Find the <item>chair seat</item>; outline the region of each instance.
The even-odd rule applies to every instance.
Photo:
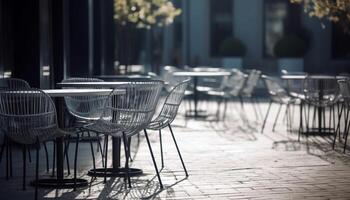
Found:
[[[169,125],[171,122],[169,118],[161,117],[157,117],[157,118],[150,122],[148,126],[147,125],[147,129],[156,130],[162,129],[163,128]]]
[[[88,124],[81,128],[88,130],[99,133],[108,134],[112,135],[116,137],[122,137],[122,133],[123,129],[120,125],[116,125],[115,123],[106,123],[105,121],[101,120],[100,120],[95,123]]]
[[[290,96],[294,97],[292,98],[297,98],[303,100],[305,100],[305,95],[300,93],[292,92],[290,92]]]

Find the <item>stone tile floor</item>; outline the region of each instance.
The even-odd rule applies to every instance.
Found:
[[[132,189],[125,189],[123,179],[116,178],[108,179],[107,183],[103,185],[103,179],[99,178],[91,184],[91,187],[82,188],[75,192],[69,189],[52,190],[46,189],[40,189],[40,198],[45,199],[350,199],[350,153],[343,154],[341,150],[342,145],[338,144],[335,152],[331,147],[331,138],[318,136],[302,137],[301,141],[297,142],[297,121],[294,122],[294,133],[287,133],[283,119],[279,120],[276,132],[272,132],[272,123],[278,106],[275,106],[268,121],[264,134],[260,134],[261,120],[256,121],[251,107],[247,106],[245,113],[238,112],[235,103],[231,103],[227,110],[227,118],[223,121],[186,119],[182,116],[178,117],[174,124],[173,128],[183,155],[190,176],[186,178],[177,155],[176,150],[168,130],[163,131],[163,144],[165,152],[165,166],[161,173],[165,190],[159,190],[159,186],[143,134],[139,146],[134,141],[132,166],[141,168],[145,171],[143,176],[132,178]],[[0,169],[0,199],[31,199],[34,195],[34,188],[28,187],[26,191],[21,191],[21,152],[14,150],[14,177],[7,182],[4,177],[4,162],[2,161]],[[80,177],[91,179],[84,174],[92,167],[89,143],[80,145],[79,167]],[[159,167],[160,165],[159,139],[157,132],[149,131],[150,138],[157,161]],[[49,176],[45,171],[45,158],[41,152],[41,177]],[[33,180],[34,162],[28,165],[28,181]],[[263,114],[266,110],[267,104],[261,103]],[[72,147],[70,154],[72,160],[73,152]],[[34,150],[32,154],[34,161]],[[214,107],[210,105],[208,109]],[[53,149],[49,146],[49,150]]]

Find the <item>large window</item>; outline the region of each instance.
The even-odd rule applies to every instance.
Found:
[[[350,34],[344,32],[343,27],[338,24],[333,24],[332,29],[332,58],[337,59],[350,59],[350,48],[349,50],[350,42]]]
[[[221,45],[224,40],[230,37],[232,37],[233,33],[233,0],[210,0],[210,33],[211,51],[210,51],[212,56],[220,56],[220,52],[219,50]]]
[[[270,57],[274,57],[274,48],[277,42],[286,35],[291,34],[304,35],[301,25],[301,18],[300,20],[301,10],[299,5],[290,4],[288,0],[265,0],[264,11],[264,17],[265,15],[264,24],[264,52],[265,56]]]

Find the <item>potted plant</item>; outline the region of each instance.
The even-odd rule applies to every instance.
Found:
[[[302,72],[304,69],[304,57],[306,50],[306,42],[300,37],[294,34],[290,34],[292,35],[287,35],[283,37],[278,41],[274,47],[274,53],[275,55],[278,59],[277,63],[279,72],[284,69],[285,70],[293,72]]]
[[[229,37],[223,41],[219,47],[219,52],[222,57],[222,66],[226,68],[237,68],[241,69],[242,67],[242,57],[244,57],[246,53],[246,48],[242,41],[234,37]]]

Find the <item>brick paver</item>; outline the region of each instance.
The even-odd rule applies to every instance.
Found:
[[[275,133],[271,133],[274,114],[270,117],[263,135],[260,131],[261,123],[256,122],[251,108],[247,105],[249,123],[240,120],[241,114],[231,105],[228,109],[228,116],[225,121],[208,121],[185,119],[181,116],[175,121],[173,129],[178,140],[190,176],[186,179],[168,129],[163,131],[165,166],[161,173],[162,178],[165,189],[160,191],[145,139],[142,135],[139,147],[133,149],[134,161],[131,166],[142,168],[144,172],[143,176],[132,178],[132,189],[125,189],[123,179],[110,179],[107,184],[103,184],[103,179],[99,178],[93,182],[91,187],[80,189],[75,192],[71,190],[56,190],[40,189],[41,196],[48,199],[54,198],[65,199],[138,199],[142,198],[161,199],[277,199],[350,199],[350,155],[341,153],[341,145],[337,145],[337,149],[333,151],[330,144],[331,138],[318,136],[302,137],[301,141],[297,142],[297,133],[288,133],[281,119]],[[23,199],[32,198],[34,188],[28,187],[27,191],[21,191],[21,152],[14,152],[15,162],[14,178],[9,181],[4,181],[4,164],[1,162],[0,199]],[[88,178],[84,173],[92,166],[88,144],[81,144],[80,168],[81,176]],[[157,132],[149,131],[151,142],[160,168],[160,158],[159,141]],[[28,171],[34,171],[34,163],[28,166]],[[264,113],[268,104],[262,104]],[[44,170],[41,175],[46,176]],[[295,127],[299,122],[294,122]],[[29,181],[34,177],[28,177]],[[42,169],[46,168],[42,164]]]

